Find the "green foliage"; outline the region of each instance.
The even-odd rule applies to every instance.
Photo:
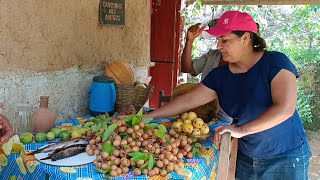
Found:
[[[155,133],[158,138],[165,138],[167,134],[167,131],[164,125],[160,124],[158,127],[158,131],[157,129]]]
[[[120,124],[118,121],[117,123],[115,123],[111,125],[107,128],[103,134],[102,142],[103,140],[103,142],[107,140],[108,140],[111,135]]]
[[[298,111],[300,115],[302,120],[305,122],[309,122],[309,123],[313,121],[313,116],[311,110],[313,107],[311,103],[311,99],[315,96],[312,94],[308,94],[306,89],[301,86],[298,86],[298,98],[297,102],[298,106]]]
[[[285,18],[285,25],[278,28],[278,37],[271,41],[270,49],[280,51],[286,54],[290,58],[297,68],[301,77],[298,83],[298,99],[297,104],[300,115],[305,125],[314,122],[319,121],[319,116],[315,115],[314,109],[319,109],[320,105],[315,99],[320,97],[316,94],[320,92],[314,89],[314,85],[317,84],[316,75],[319,74],[319,68],[315,68],[315,64],[319,63],[320,59],[320,50],[319,46],[320,32],[319,14],[320,6],[313,6],[309,5],[305,6],[292,6],[292,13]],[[293,19],[290,22],[289,18]]]

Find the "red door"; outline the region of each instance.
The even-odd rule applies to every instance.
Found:
[[[176,87],[177,82],[177,78],[179,67],[179,57],[180,37],[181,31],[180,27],[181,23],[180,13],[179,12],[181,8],[181,0],[152,0],[151,28],[151,61],[155,62],[155,66],[150,69],[150,74],[152,77],[151,83],[155,88],[149,102],[151,107],[155,108],[158,107],[159,91],[164,90],[165,95],[171,95],[173,88]]]

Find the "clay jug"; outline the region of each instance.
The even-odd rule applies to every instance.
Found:
[[[56,112],[51,110],[48,108],[48,104],[49,96],[40,96],[40,107],[36,110],[35,110],[33,114],[34,120],[34,132],[42,132],[46,133],[54,126],[56,119]]]

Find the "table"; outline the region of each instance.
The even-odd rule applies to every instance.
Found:
[[[191,159],[184,159],[185,166],[178,171],[180,172],[172,172],[165,177],[160,176],[156,176],[149,178],[146,175],[134,176],[132,171],[126,175],[122,177],[110,178],[116,180],[125,179],[142,180],[153,179],[151,180],[172,179],[191,179],[196,180],[215,179],[217,172],[219,152],[217,148],[214,144],[211,135],[209,138],[201,142],[201,145],[206,147],[207,149],[202,153],[203,157],[195,157]],[[38,165],[33,173],[29,172],[25,175],[21,173],[15,160],[21,154],[11,154],[8,158],[8,165],[3,168],[0,174],[0,179],[10,179],[10,177],[14,176],[18,179],[42,180],[47,179],[61,180],[70,179],[74,180],[105,179],[103,174],[99,173],[95,168],[92,163],[77,167],[72,167],[78,172],[73,174],[65,173],[61,171],[59,166],[54,166],[41,163]],[[25,145],[25,149],[29,151],[37,149],[49,143],[50,142],[44,142],[40,143],[31,143]],[[170,127],[172,123],[173,118],[166,118],[162,119],[153,120],[153,121],[165,125],[166,127]],[[60,126],[66,124],[80,125],[81,123],[75,118],[58,123],[56,126]],[[212,133],[213,129],[217,127],[222,125],[226,125],[228,123],[221,121],[217,121],[216,123],[209,126]],[[57,137],[54,141],[60,141]],[[90,118],[90,116],[85,116],[85,118]],[[229,160],[227,156],[227,163],[229,163]]]

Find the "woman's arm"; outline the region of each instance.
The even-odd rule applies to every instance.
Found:
[[[0,116],[0,145],[1,145],[7,142],[13,135],[14,134],[13,129],[8,119],[1,115]]]
[[[221,136],[224,132],[230,132],[232,137],[240,138],[244,136],[252,134],[266,130],[271,128],[283,122],[293,115],[295,111],[297,98],[297,85],[296,76],[291,72],[287,70],[283,69],[274,77],[271,83],[271,90],[273,105],[266,111],[256,119],[250,122],[239,127],[229,126],[222,127],[216,129],[215,140],[219,144]]]
[[[209,102],[213,100],[217,97],[216,92],[211,89],[208,88],[201,83],[191,91],[189,93],[179,96],[169,103],[156,110],[144,115],[144,118],[150,118],[148,117],[155,118],[159,118],[168,117],[182,113],[194,108],[200,106]]]

